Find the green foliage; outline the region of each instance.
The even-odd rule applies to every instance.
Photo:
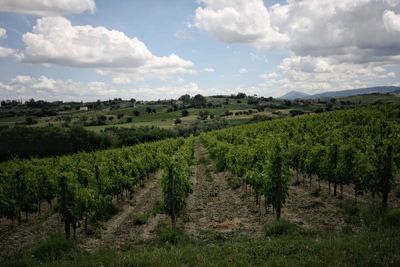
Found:
[[[394,175],[400,163],[400,137],[397,133],[400,129],[399,106],[391,105],[379,105],[348,110],[295,118],[271,121],[221,130],[201,135],[201,139],[216,162],[217,171],[228,169],[235,175],[236,184],[248,184],[254,189],[257,205],[261,194],[267,199],[267,204],[271,205],[276,211],[279,218],[279,203],[283,205],[287,195],[287,191],[289,167],[296,172],[296,183],[299,183],[298,174],[308,178],[311,186],[313,177],[317,176],[319,181],[324,180],[333,185],[333,192],[336,196],[338,186],[342,197],[343,193],[343,185],[353,185],[355,196],[368,192],[382,196],[382,208],[386,209],[389,193],[394,185]]]
[[[21,222],[21,212],[29,213],[37,210],[41,203],[46,202],[51,203],[54,199],[58,199],[56,210],[61,214],[65,227],[66,235],[68,238],[71,226],[74,231],[80,225],[85,225],[89,221],[95,222],[100,219],[108,220],[118,211],[112,203],[113,198],[120,199],[124,196],[132,196],[135,187],[144,182],[146,176],[150,173],[161,167],[161,156],[168,158],[183,144],[183,139],[171,139],[163,141],[135,146],[92,153],[80,153],[69,156],[45,159],[19,160],[17,159],[0,164],[0,217],[5,217],[12,220],[16,218]]]
[[[160,229],[157,234],[159,234],[158,235],[157,239],[159,243],[164,244],[168,244],[176,246],[177,245],[181,244],[186,243],[190,240],[188,236],[179,228],[175,227],[168,227],[166,228]]]
[[[280,219],[266,225],[265,226],[265,236],[267,237],[272,236],[276,236],[287,235],[295,233],[299,231],[299,227],[296,225],[286,220],[282,219]]]
[[[63,255],[64,255],[73,250],[77,248],[73,241],[60,237],[55,236],[43,241],[33,248],[32,252],[32,256],[39,262],[43,263],[44,262],[49,262],[61,259]]]
[[[143,212],[145,213],[140,213],[135,215],[134,220],[134,224],[137,225],[142,225],[147,223],[149,218],[150,218],[151,214],[147,212]]]
[[[122,251],[110,250],[101,250],[91,254],[82,251],[78,251],[55,261],[43,263],[42,266],[55,266],[59,267],[82,266],[182,266],[313,266],[400,266],[400,248],[399,229],[392,228],[378,231],[364,231],[352,233],[320,232],[299,234],[295,233],[274,236],[265,240],[253,240],[238,238],[231,239],[224,242],[216,241],[208,242],[186,242],[184,237],[177,233],[178,229],[169,229],[167,233],[163,233],[159,243],[155,245],[140,245],[131,247],[131,249]],[[0,261],[0,266],[36,266],[40,264],[28,253],[21,255],[10,257]],[[178,245],[170,245],[174,243]]]
[[[186,199],[191,192],[191,183],[189,179],[190,173],[190,167],[193,156],[194,148],[194,139],[191,135],[185,142],[181,148],[176,153],[173,157],[163,157],[163,165],[164,175],[162,179],[162,184],[164,204],[164,209],[171,217],[173,225],[175,226],[176,218],[180,211],[182,210],[186,203]]]

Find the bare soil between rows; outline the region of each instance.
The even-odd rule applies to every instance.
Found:
[[[262,198],[259,206],[255,204],[254,192],[243,187],[235,189],[231,187],[229,181],[234,178],[229,171],[216,172],[215,163],[210,158],[203,144],[196,140],[192,172],[190,179],[193,185],[193,192],[187,200],[186,206],[178,218],[178,226],[191,236],[198,239],[205,240],[215,235],[232,236],[244,236],[252,238],[262,238],[264,233],[264,226],[276,219],[271,210],[265,211]],[[139,244],[157,238],[157,230],[171,225],[169,219],[166,215],[154,213],[154,208],[161,202],[162,192],[160,182],[162,175],[162,170],[149,175],[144,187],[137,187],[132,200],[127,200],[117,204],[120,211],[108,221],[100,221],[95,234],[87,236],[81,228],[78,230],[76,238],[80,247],[85,250],[91,252],[104,248],[111,248],[120,249],[133,244]],[[282,217],[306,229],[316,229],[339,230],[345,224],[343,212],[340,207],[341,200],[339,190],[337,196],[328,193],[328,185],[322,181],[320,191],[315,195],[318,185],[315,177],[311,185],[307,179],[299,185],[293,185],[294,175],[289,188],[289,195],[282,212]],[[29,221],[11,228],[11,221],[0,219],[0,255],[12,253],[32,246],[54,234],[62,235],[62,226],[59,216],[51,212],[50,206],[46,205],[43,210],[41,215],[36,214],[30,215]],[[390,198],[391,206],[400,207],[399,198],[395,197],[398,187],[392,190]],[[351,187],[345,185],[343,196],[345,200],[354,200],[353,192]],[[371,201],[370,196],[363,196],[357,201],[364,202]],[[138,223],[138,216],[147,214],[144,222]]]

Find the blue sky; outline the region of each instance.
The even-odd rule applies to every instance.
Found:
[[[84,100],[106,99],[115,97],[145,99],[174,98],[186,93],[210,95],[242,92],[266,96],[280,96],[293,89],[310,93],[378,85],[400,85],[400,3],[395,0],[364,0],[355,2],[348,0],[305,1],[217,0],[205,0],[201,1],[181,0],[166,1],[156,0],[119,1],[93,0],[62,0],[51,2],[40,0],[21,1],[5,0],[0,3],[0,99],[11,99]]]

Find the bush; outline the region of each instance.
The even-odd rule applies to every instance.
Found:
[[[59,259],[68,252],[72,251],[76,247],[74,242],[70,240],[65,239],[61,237],[51,237],[51,238],[42,242],[35,247],[32,252],[33,257],[40,262],[47,262],[54,261]]]
[[[265,226],[265,235],[266,237],[271,236],[277,236],[290,234],[298,232],[299,229],[298,226],[284,219],[280,219],[273,222]]]

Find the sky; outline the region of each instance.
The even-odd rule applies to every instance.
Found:
[[[284,1],[238,0],[58,0],[0,0],[0,99],[28,99],[90,101],[116,98],[150,100],[177,98],[184,94],[200,94],[207,95],[244,93],[251,95],[278,97],[292,90],[313,94],[322,92],[385,85],[400,85],[400,0],[290,0]]]

